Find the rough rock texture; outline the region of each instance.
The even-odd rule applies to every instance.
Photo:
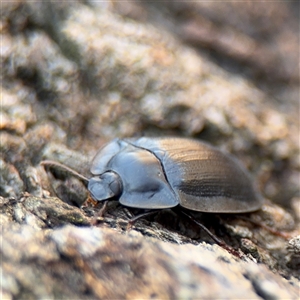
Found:
[[[300,197],[299,190],[299,10],[296,2],[251,3],[185,2],[144,3],[139,1],[105,2],[81,1],[75,2],[31,2],[19,1],[1,3],[1,71],[0,164],[1,275],[2,299],[187,298],[243,298],[288,299],[300,297],[299,274]],[[228,245],[229,252],[219,247],[193,223],[172,211],[166,211],[139,221],[128,229],[128,220],[141,211],[122,207],[116,202],[111,202],[102,218],[98,216],[101,205],[83,204],[88,197],[84,183],[57,168],[49,168],[47,173],[39,164],[41,160],[49,159],[64,163],[88,177],[91,158],[104,143],[116,137],[141,135],[160,136],[170,135],[187,136],[205,140],[237,156],[251,172],[267,202],[260,211],[246,216],[222,216],[199,214],[194,215]],[[258,223],[282,232],[281,236],[274,235]]]
[[[279,295],[283,298],[289,299],[297,296],[297,290],[288,283],[280,279],[264,266],[237,261],[222,249],[205,243],[200,246],[190,245],[174,245],[153,240],[145,240],[141,234],[135,231],[125,236],[121,236],[111,229],[89,228],[80,228],[69,225],[53,231],[37,231],[29,226],[19,226],[15,225],[4,233],[4,242],[1,250],[5,251],[3,263],[3,287],[11,292],[14,298],[21,298],[31,299],[35,298],[80,299],[103,298],[114,299],[118,298],[141,299],[157,298],[161,299],[172,298],[186,299],[203,297],[208,298],[243,298],[247,290],[247,298],[256,299],[262,297],[266,299],[275,299]]]

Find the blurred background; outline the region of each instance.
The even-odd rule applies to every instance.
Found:
[[[115,137],[176,135],[203,139],[237,156],[246,166],[255,178],[264,196],[290,209],[299,208],[299,2],[237,1],[224,2],[132,1],[115,1],[98,2],[88,1],[33,2],[27,1],[3,2],[1,12],[1,183],[1,195],[5,197],[18,197],[25,191],[40,196],[41,192],[35,171],[41,159],[53,159],[67,164],[88,175],[90,160],[101,146]]]

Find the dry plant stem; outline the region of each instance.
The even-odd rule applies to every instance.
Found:
[[[81,180],[85,183],[88,183],[89,181],[89,179],[84,176],[80,174],[76,171],[60,163],[53,161],[50,160],[40,161],[40,165],[47,167],[56,167],[65,171],[71,174]]]

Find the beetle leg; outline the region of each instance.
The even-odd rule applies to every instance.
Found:
[[[134,215],[130,210],[129,208],[125,207],[124,206],[124,211],[126,215],[128,218],[129,219],[133,218],[134,216]]]
[[[161,210],[150,210],[152,211],[148,211],[144,213],[138,215],[130,219],[129,218],[128,224],[126,230],[127,231],[131,229],[132,227],[136,222],[137,221],[142,218],[147,217],[154,214],[158,213]]]
[[[239,216],[240,219],[247,221],[268,231],[274,235],[281,237],[287,240],[288,240],[292,237],[291,236],[289,233],[274,229],[258,221],[256,221],[252,219],[249,217],[243,216]]]
[[[228,245],[223,241],[221,240],[215,235],[205,226],[201,223],[197,221],[197,220],[187,213],[181,210],[180,213],[186,216],[187,217],[196,224],[208,234],[219,246],[226,250],[230,253],[239,258],[243,258],[242,257],[241,253],[240,253],[233,248]]]
[[[101,208],[98,213],[94,216],[91,222],[91,224],[92,226],[97,224],[99,219],[102,218],[103,218],[104,215],[107,209],[108,201],[104,201],[104,202]]]
[[[99,218],[103,217],[107,209],[108,201],[104,201],[104,202],[101,208],[97,214],[96,217],[101,217]]]

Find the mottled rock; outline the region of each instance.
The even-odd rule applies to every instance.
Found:
[[[111,2],[73,1],[71,5],[62,1],[33,2],[23,0],[3,3],[1,11],[1,82],[0,151],[0,205],[2,276],[3,299],[12,299],[171,298],[262,298],[296,298],[299,294],[299,258],[297,237],[299,233],[299,91],[298,80],[299,15],[291,2],[240,4],[169,2],[159,4],[133,1]],[[232,153],[246,165],[266,199],[266,203],[260,211],[244,216],[193,215],[228,245],[227,249],[236,257],[221,248],[199,227],[172,211],[163,211],[146,219],[140,219],[128,230],[128,221],[142,211],[122,207],[117,201],[110,202],[105,213],[99,217],[101,205],[82,204],[88,197],[85,184],[61,169],[52,167],[44,169],[39,163],[46,159],[63,163],[88,177],[91,158],[105,142],[117,137],[144,135],[157,136],[176,135],[202,139]]]
[[[12,226],[9,231],[5,231],[3,237],[4,241],[1,245],[1,254],[3,258],[2,288],[5,293],[18,297],[25,295],[31,299],[44,297],[55,298],[89,299],[94,298],[100,299],[131,298],[166,298],[170,299],[195,298],[243,298],[246,292],[247,297],[254,299],[267,298],[295,298],[298,294],[298,290],[283,279],[276,276],[265,267],[254,263],[239,262],[233,257],[221,248],[203,244],[195,245],[174,245],[149,239],[145,240],[142,236],[128,234],[122,235],[110,229],[98,228],[80,228],[68,225],[62,228],[44,232],[36,232],[31,226]]]

